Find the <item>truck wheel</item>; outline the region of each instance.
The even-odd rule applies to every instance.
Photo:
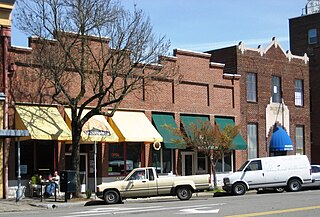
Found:
[[[119,202],[120,197],[118,193],[114,190],[109,190],[105,192],[104,195],[104,201],[108,204],[115,204]]]
[[[192,193],[189,187],[185,186],[182,186],[178,188],[177,191],[177,197],[181,200],[189,200],[191,198],[192,194]]]
[[[274,188],[274,190],[276,193],[280,193],[284,192],[284,188],[282,187],[276,187],[278,188]]]
[[[246,190],[246,186],[242,183],[235,183],[233,186],[232,191],[233,195],[241,195],[245,194]]]
[[[302,186],[301,182],[297,179],[292,179],[288,182],[288,186],[287,187],[289,191],[293,192],[300,191],[302,187]]]

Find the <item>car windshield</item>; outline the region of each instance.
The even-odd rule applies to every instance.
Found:
[[[237,171],[242,171],[246,166],[249,162],[250,161],[246,161]]]

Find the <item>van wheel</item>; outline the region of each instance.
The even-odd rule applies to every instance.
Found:
[[[246,186],[242,183],[235,183],[233,186],[232,191],[233,195],[241,195],[245,194],[246,190]]]
[[[302,187],[302,186],[301,182],[297,179],[291,179],[289,182],[287,187],[289,191],[293,192],[300,191]]]
[[[185,186],[182,186],[178,188],[177,191],[177,197],[181,200],[189,200],[191,198],[192,194],[192,193],[189,187]]]
[[[114,190],[109,190],[105,192],[104,195],[104,201],[108,204],[115,204],[119,202],[120,197],[118,193],[119,192],[117,192]]]

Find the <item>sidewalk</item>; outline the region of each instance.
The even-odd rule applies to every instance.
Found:
[[[98,199],[94,199],[94,196],[92,196],[91,199],[81,198],[73,198],[64,203],[64,198],[57,198],[57,201],[54,200],[54,198],[50,198],[40,201],[40,198],[32,198],[26,197],[17,202],[13,199],[0,199],[0,213],[4,212],[25,211],[39,209],[52,209],[61,207],[82,206],[94,204],[104,204],[103,200]],[[166,199],[170,198],[178,200],[177,197],[171,196],[165,197],[155,197],[147,198],[127,199],[123,202],[134,202],[150,200],[157,200]],[[209,197],[213,197],[213,192],[200,192],[193,194],[192,198]]]
[[[61,207],[80,206],[84,206],[89,200],[83,199],[85,198],[67,200],[69,201],[65,202],[64,203],[64,199],[60,199],[60,198],[55,201],[54,198],[50,198],[40,201],[40,198],[30,198],[27,197],[23,198],[17,202],[14,198],[12,199],[0,199],[0,213],[3,212],[25,211],[29,210],[42,209],[49,209]]]

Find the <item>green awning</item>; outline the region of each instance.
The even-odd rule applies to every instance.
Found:
[[[215,117],[215,123],[219,126],[220,130],[224,130],[224,129],[227,125],[231,125],[234,126],[235,124],[233,119],[229,118],[227,118]],[[239,134],[234,138],[233,142],[235,145],[235,147],[231,149],[236,150],[245,150],[247,149],[247,145],[245,141],[241,135]]]
[[[178,128],[175,122],[173,115],[167,114],[152,114],[152,119],[155,126],[158,131],[163,138],[163,141],[165,148],[170,149],[185,149],[185,143],[176,143],[173,141],[181,140],[182,138],[178,136],[174,135],[172,131],[166,127],[166,125],[170,125],[171,127],[175,129]]]
[[[193,138],[193,135],[191,125],[194,124],[198,127],[200,127],[204,122],[208,122],[209,121],[209,117],[205,116],[187,115],[181,115],[180,118],[181,121],[185,130],[185,131],[189,137]]]

